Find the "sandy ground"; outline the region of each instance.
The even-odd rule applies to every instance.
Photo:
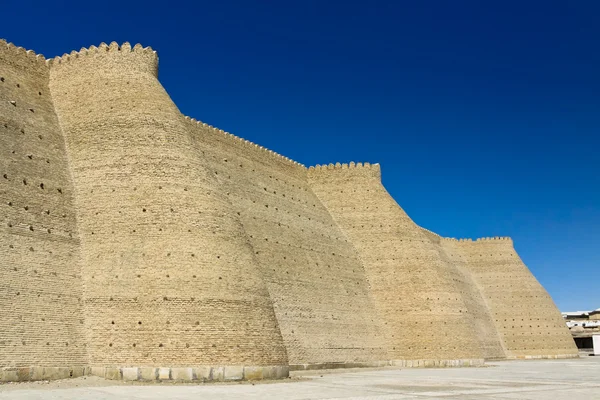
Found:
[[[103,400],[124,399],[146,400],[157,399],[207,399],[254,399],[269,400],[290,399],[295,400],[318,399],[354,400],[363,399],[379,400],[412,399],[430,399],[434,398],[470,400],[478,399],[529,400],[550,399],[555,400],[600,399],[600,357],[584,357],[579,359],[514,361],[490,362],[487,367],[477,368],[405,369],[385,368],[294,372],[292,378],[280,381],[194,384],[148,383],[110,381],[95,377],[84,377],[59,381],[0,384],[0,399],[45,399],[78,400],[99,399]]]

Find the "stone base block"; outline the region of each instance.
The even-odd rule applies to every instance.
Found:
[[[90,374],[95,375],[114,380],[139,381],[160,381],[183,382],[211,382],[272,379],[283,379],[289,377],[289,366],[194,366],[192,367],[92,367],[88,368]]]
[[[123,380],[130,381],[135,381],[140,380],[140,375],[139,368],[133,367],[131,368],[122,368],[121,372]]]
[[[172,368],[171,371],[171,379],[179,381],[190,381],[197,380],[194,374],[193,368]]]
[[[547,359],[560,359],[579,358],[579,354],[578,353],[574,353],[573,354],[569,354],[547,355],[515,355],[507,357],[507,359],[512,360],[516,359],[521,360],[527,360],[534,359],[532,360]]]
[[[42,367],[33,366],[29,367],[8,367],[0,368],[0,382],[19,382],[28,381],[51,380],[65,379],[73,377],[78,377],[89,374],[90,372],[89,368],[81,366],[71,367]]]

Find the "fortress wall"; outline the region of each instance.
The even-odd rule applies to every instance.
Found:
[[[286,352],[268,292],[260,274],[257,262],[240,221],[203,157],[195,151],[184,119],[157,79],[157,57],[153,49],[110,43],[52,60],[50,86],[67,144],[75,184],[84,262],[85,294],[90,363],[94,367],[134,367],[249,366],[287,365]]]
[[[479,346],[482,350],[485,359],[499,359],[506,358],[506,354],[502,340],[499,334],[487,303],[481,292],[481,290],[465,264],[465,260],[461,257],[456,257],[455,250],[452,246],[453,242],[446,239],[428,230],[421,228],[425,236],[431,241],[438,252],[439,256],[446,264],[453,265],[460,274],[460,279],[455,280],[459,288],[468,311],[472,318],[472,327],[479,342]]]
[[[0,311],[0,380],[47,379],[61,367],[60,377],[68,377],[71,373],[79,375],[87,361],[83,332],[82,289],[76,216],[74,211],[72,182],[68,170],[64,143],[48,88],[48,70],[43,57],[0,40]]]
[[[211,173],[215,175],[241,218],[268,287],[287,349],[290,363],[294,368],[311,368],[337,365],[376,365],[383,360],[389,359],[376,310],[371,297],[364,269],[356,251],[308,185],[306,167],[246,141],[191,119],[190,126],[194,133],[197,149],[207,161]]]
[[[549,295],[527,268],[516,252],[511,238],[486,238],[475,241],[467,240],[445,239],[441,242],[450,257],[467,268],[479,286],[489,308],[497,328],[503,340],[509,358],[537,357],[577,356],[577,349],[559,311]]]
[[[469,293],[465,293],[466,278],[451,264],[442,259],[434,245],[398,205],[381,184],[380,165],[360,164],[338,164],[308,169],[309,180],[313,189],[358,250],[365,267],[377,307],[380,311],[385,324],[388,344],[394,359],[482,359],[484,355],[473,327],[473,317],[469,311]]]

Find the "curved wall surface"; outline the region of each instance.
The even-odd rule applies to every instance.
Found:
[[[82,246],[89,354],[91,366],[154,367],[183,367],[203,365],[256,366],[287,365],[286,352],[270,299],[248,239],[227,197],[206,167],[206,161],[196,153],[184,119],[157,79],[157,57],[152,49],[112,43],[64,57],[51,65],[50,86],[61,125],[65,134],[76,191]]]
[[[549,295],[527,268],[514,249],[512,240],[508,238],[487,238],[474,241],[469,240],[443,239],[441,242],[449,257],[464,265],[478,285],[491,312],[492,317],[501,336],[509,358],[549,358],[578,356],[577,348],[559,311]]]
[[[288,369],[392,365],[406,366],[477,365],[485,358],[572,357],[578,352],[554,303],[515,253],[511,240],[459,241],[441,237],[417,226],[382,186],[379,165],[359,164],[306,167],[266,149],[181,115],[157,79],[158,56],[148,48],[104,44],[50,60],[0,41],[0,335],[0,381],[64,378],[92,372],[112,379],[211,380],[287,377]]]
[[[506,357],[506,353],[503,342],[500,336],[486,300],[484,297],[478,284],[471,274],[462,257],[456,257],[451,248],[443,245],[447,240],[434,233],[427,230],[423,229],[424,234],[433,244],[437,250],[441,259],[447,264],[453,265],[460,274],[461,278],[456,281],[464,300],[472,321],[472,328],[479,342],[479,346],[482,350],[484,359],[501,359]]]
[[[287,349],[292,368],[343,365],[375,365],[389,358],[376,309],[372,301],[364,269],[356,251],[308,185],[306,167],[234,136],[190,120],[197,146],[234,206],[243,223],[267,284]]]
[[[87,362],[83,324],[81,274],[79,259],[79,238],[77,232],[72,182],[69,173],[63,139],[48,88],[48,71],[44,58],[0,40],[0,380],[50,379],[81,375]]]
[[[473,317],[470,313],[464,290],[467,284],[463,275],[452,265],[443,260],[435,247],[422,231],[405,213],[382,186],[379,165],[352,163],[348,165],[318,166],[309,170],[309,178],[312,188],[356,247],[364,264],[376,304],[381,314],[386,328],[388,344],[394,359],[436,360],[441,359],[482,359],[484,355],[473,327]]]

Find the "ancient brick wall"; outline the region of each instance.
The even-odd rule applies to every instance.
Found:
[[[437,249],[421,230],[406,214],[382,186],[379,165],[362,164],[338,165],[309,168],[309,180],[313,189],[357,249],[365,267],[376,305],[382,316],[387,332],[387,340],[394,359],[481,359],[484,355],[473,327],[473,317],[469,312],[469,297],[464,291],[467,284],[463,275],[455,268],[441,258]]]
[[[0,367],[33,367],[33,369],[21,368],[17,371],[20,379],[27,379],[32,375],[42,378],[40,367],[72,367],[87,365],[83,326],[81,273],[79,258],[79,246],[72,184],[68,168],[64,143],[48,88],[48,70],[44,58],[0,40]]]
[[[332,366],[397,365],[459,365],[455,360],[512,357],[562,357],[578,354],[555,304],[518,257],[509,239],[468,241],[443,238],[416,225],[383,188],[379,165],[356,164],[306,168],[298,163],[242,139],[182,116],[157,79],[158,56],[149,48],[103,44],[49,60],[0,41],[0,325],[0,381],[59,378],[90,372],[111,378],[209,380],[287,376],[288,365],[299,368]]]
[[[462,257],[456,257],[451,244],[455,243],[454,241],[444,238],[428,230],[421,228],[437,250],[441,259],[447,264],[451,264],[460,274],[460,279],[456,280],[471,319],[472,327],[479,342],[479,346],[482,350],[484,359],[501,359],[506,357],[504,346],[489,308],[476,281],[471,274]],[[443,241],[447,246],[442,245]]]
[[[286,353],[270,299],[245,232],[225,193],[220,189],[213,173],[206,168],[207,162],[195,152],[185,121],[157,79],[157,57],[153,49],[112,44],[82,50],[52,61],[50,87],[61,125],[65,134],[75,186],[82,245],[88,344],[91,366],[283,365],[287,365]]]
[[[307,184],[307,168],[295,162],[234,136],[192,120],[190,124],[198,150],[207,161],[209,169],[219,181],[242,221],[269,290],[287,349],[290,363],[315,365],[329,363],[372,363],[389,359],[381,331],[380,321],[371,297],[363,266],[354,248]]]
[[[527,268],[514,249],[512,240],[508,238],[485,238],[474,241],[468,240],[445,239],[440,242],[450,258],[463,265],[471,274],[481,291],[506,349],[507,356],[512,358],[535,357],[577,356],[577,350],[569,332],[559,311],[549,295]]]

